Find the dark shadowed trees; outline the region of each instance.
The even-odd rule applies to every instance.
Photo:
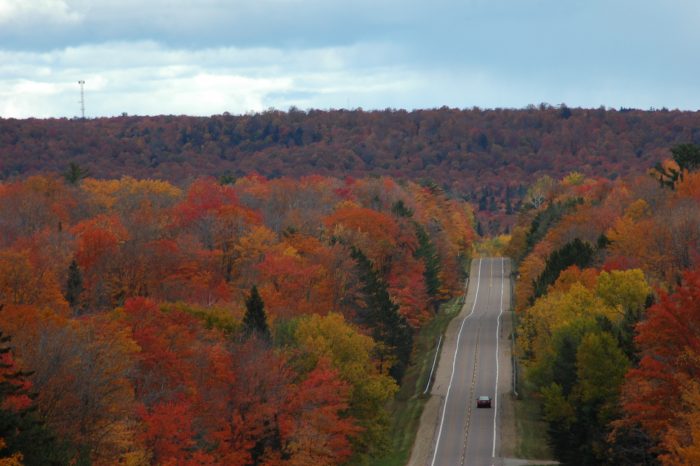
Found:
[[[257,286],[253,286],[245,302],[246,308],[246,312],[244,316],[243,323],[244,330],[247,335],[255,335],[265,340],[270,340],[271,336],[264,307],[264,303],[258,291]]]

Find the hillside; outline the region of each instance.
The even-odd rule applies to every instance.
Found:
[[[151,177],[179,182],[204,175],[240,177],[254,172],[271,178],[312,174],[361,177],[371,174],[432,181],[479,206],[481,221],[492,230],[508,222],[504,217],[523,195],[526,186],[545,173],[558,179],[575,169],[587,176],[613,178],[639,172],[668,157],[668,148],[679,143],[700,142],[700,112],[582,109],[542,106],[518,110],[461,110],[444,108],[409,112],[401,110],[372,111],[268,111],[260,114],[237,116],[227,114],[208,117],[168,116],[103,118],[84,120],[52,119],[0,119],[0,177],[4,179],[50,171],[64,171],[71,161],[89,170],[93,177],[108,178],[116,173],[140,178]]]

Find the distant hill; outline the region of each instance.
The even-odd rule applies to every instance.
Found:
[[[237,177],[254,172],[271,178],[315,174],[359,177],[371,174],[432,181],[453,194],[475,202],[481,211],[481,218],[491,230],[503,224],[508,205],[515,206],[529,183],[545,174],[558,178],[574,170],[590,175],[612,178],[645,169],[668,157],[671,145],[688,142],[700,143],[700,112],[588,109],[542,106],[518,110],[461,110],[445,108],[407,112],[402,110],[371,111],[353,110],[271,111],[250,115],[120,117],[89,119],[0,119],[0,177],[4,179],[50,171],[63,172],[72,161],[99,178],[129,175],[139,178],[156,177],[181,183],[202,175]]]

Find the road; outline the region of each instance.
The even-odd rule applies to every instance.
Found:
[[[442,399],[436,422],[431,453],[426,462],[431,466],[486,466],[503,464],[498,455],[499,449],[499,400],[510,392],[510,366],[508,358],[510,347],[507,335],[502,335],[501,316],[510,307],[510,263],[506,258],[486,258],[473,261],[467,296],[459,316],[452,321],[445,335],[445,344],[440,358],[431,394]],[[476,398],[483,395],[492,397],[492,409],[476,408]]]

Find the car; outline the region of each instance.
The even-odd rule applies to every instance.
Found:
[[[492,404],[491,397],[487,396],[479,396],[477,400],[477,408],[491,408]]]

